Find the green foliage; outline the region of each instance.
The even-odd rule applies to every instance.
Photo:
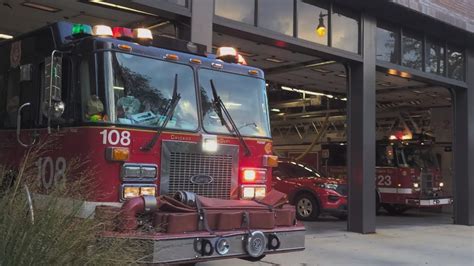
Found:
[[[84,174],[71,182],[69,178],[65,186],[60,186],[48,192],[48,195],[38,195],[45,193],[37,186],[34,162],[41,152],[28,150],[18,169],[0,167],[0,265],[102,265],[133,264],[137,261],[131,257],[143,256],[140,243],[123,240],[100,241],[99,236],[103,230],[104,224],[97,220],[86,217],[80,218],[83,204],[82,199],[88,198],[86,194],[80,194],[90,183]],[[81,169],[79,161],[71,166],[73,170]],[[75,200],[70,199],[71,195],[74,195]],[[32,204],[28,199],[30,195]]]

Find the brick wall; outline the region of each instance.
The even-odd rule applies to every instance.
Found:
[[[474,32],[474,0],[389,0],[392,2],[404,6],[422,13],[465,30],[472,32]]]

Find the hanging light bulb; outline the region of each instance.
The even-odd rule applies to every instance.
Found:
[[[322,11],[319,16],[319,23],[316,29],[316,34],[321,37],[325,36],[327,30],[324,24],[324,18],[323,20],[324,14],[323,16]]]

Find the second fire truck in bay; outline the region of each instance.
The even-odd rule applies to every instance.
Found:
[[[377,209],[382,207],[392,214],[400,214],[411,208],[436,208],[442,206],[452,204],[452,197],[443,191],[444,184],[438,159],[433,150],[434,138],[428,136],[424,134],[413,134],[412,138],[406,139],[401,136],[393,135],[384,140],[377,141],[376,146],[376,201]],[[347,178],[346,160],[347,147],[345,143],[334,143],[332,144],[322,144],[322,152],[321,169],[329,175],[334,177]]]

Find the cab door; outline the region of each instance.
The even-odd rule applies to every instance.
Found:
[[[380,145],[380,144],[376,146],[376,187],[380,193],[381,198],[379,199],[383,203],[393,203],[397,201],[398,185],[399,184],[397,167],[396,158],[396,152],[394,148],[390,144],[386,145]]]

